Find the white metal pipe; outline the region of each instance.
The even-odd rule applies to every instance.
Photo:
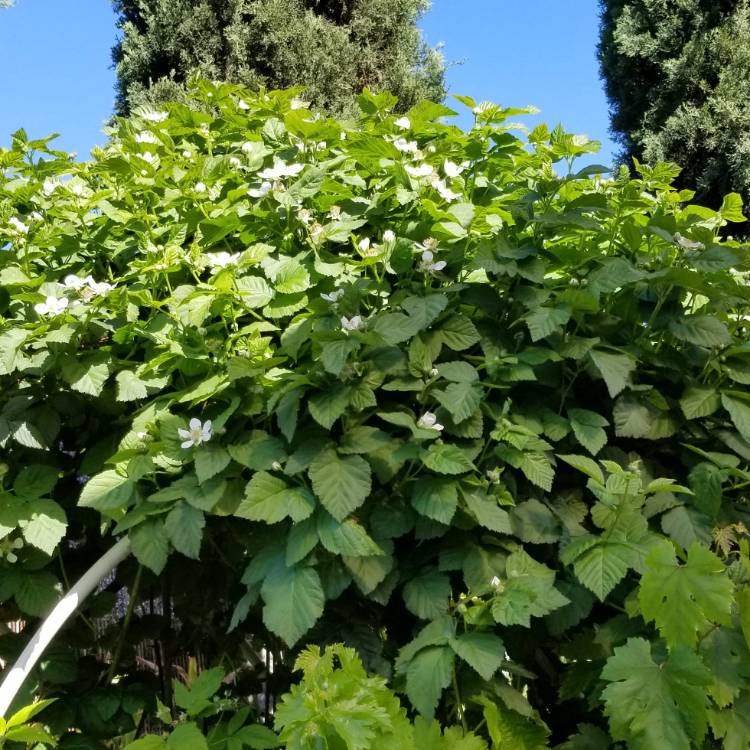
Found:
[[[0,717],[4,717],[19,690],[37,662],[63,625],[76,610],[82,601],[96,588],[100,581],[124,559],[131,553],[130,541],[127,536],[122,538],[89,569],[55,606],[40,626],[31,640],[8,673],[0,686]]]

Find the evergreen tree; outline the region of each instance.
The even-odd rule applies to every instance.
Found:
[[[599,53],[602,74],[610,103],[612,130],[622,145],[624,161],[633,157],[649,162],[664,160],[674,161],[682,167],[681,184],[697,190],[699,200],[716,208],[726,192],[737,191],[750,198],[750,0],[601,0],[601,25]]]
[[[439,101],[444,95],[444,67],[439,52],[426,46],[415,23],[429,5],[429,0],[112,0],[122,35],[112,52],[118,78],[117,114],[127,114],[134,106],[147,101],[182,98],[185,83],[192,75],[238,83],[251,87],[279,88],[299,85],[306,86],[306,100],[341,116],[354,110],[354,97],[366,87],[376,90],[386,89],[398,96],[400,108],[405,109],[423,97]]]

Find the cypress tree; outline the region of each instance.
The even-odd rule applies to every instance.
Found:
[[[416,23],[429,6],[429,0],[112,0],[122,35],[112,52],[117,74],[117,114],[125,114],[140,103],[183,98],[185,82],[193,75],[237,83],[250,87],[284,88],[297,85],[306,86],[306,99],[338,116],[353,112],[355,96],[366,87],[375,90],[387,89],[399,97],[399,107],[404,110],[423,97],[439,101],[444,95],[444,69],[440,53],[424,44]]]
[[[611,108],[611,127],[622,148],[622,159],[628,162],[632,156],[646,162],[673,161],[683,168],[679,184],[697,190],[698,200],[714,207],[720,204],[723,195],[731,191],[741,192],[746,202],[750,196],[750,0],[601,0],[601,20],[599,54],[602,75]]]

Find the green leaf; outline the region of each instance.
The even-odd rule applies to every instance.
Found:
[[[73,390],[92,396],[99,396],[110,374],[110,363],[95,360],[88,363],[77,360],[69,360],[63,366],[63,376]]]
[[[744,222],[747,220],[743,212],[743,201],[741,195],[733,192],[726,195],[723,200],[722,205],[719,211],[722,217],[725,221],[737,223]]]
[[[235,280],[236,287],[241,300],[248,308],[254,309],[263,307],[269,303],[273,297],[273,291],[264,278],[253,276],[244,276]]]
[[[576,558],[573,566],[576,576],[581,583],[598,597],[600,601],[604,601],[617,584],[625,577],[629,568],[634,566],[637,561],[637,555],[628,545],[615,542],[601,541]]]
[[[543,616],[569,603],[569,600],[554,588],[555,572],[534,560],[524,550],[518,550],[509,556],[506,563],[506,580],[501,580],[491,604],[492,615],[495,621],[507,626],[512,625],[520,625],[530,628],[530,618]]]
[[[499,701],[492,701],[482,696],[479,701],[484,707],[483,712],[494,748],[505,750],[545,750],[549,747],[548,742],[549,731],[546,726],[534,717],[525,716],[509,708]]]
[[[679,645],[694,646],[703,630],[712,623],[729,624],[733,597],[733,583],[725,574],[724,566],[719,558],[699,543],[689,547],[686,565],[679,565],[671,542],[663,541],[653,548],[646,558],[646,571],[642,577],[639,592],[639,600],[644,619],[654,621],[670,647]]]
[[[127,370],[123,370],[118,372],[115,379],[117,386],[117,401],[125,402],[142,399],[147,397],[148,393],[145,382],[138,377],[133,371]]]
[[[609,718],[611,736],[616,740],[625,741],[632,750],[650,750],[654,748],[669,748],[673,750],[688,750],[700,744],[706,731],[707,703],[706,687],[710,682],[710,675],[699,658],[683,645],[671,650],[667,660],[656,663],[652,656],[649,642],[641,638],[630,638],[625,645],[615,649],[602,671],[602,678],[609,683],[602,693],[605,704],[605,713]]]
[[[609,425],[608,420],[594,412],[582,409],[568,409],[568,415],[574,434],[581,445],[593,455],[595,455],[607,444],[607,434],[603,428]]]
[[[265,603],[263,610],[263,620],[267,627],[286,642],[289,646],[293,646],[315,623],[323,613],[325,597],[318,573],[313,568],[296,566],[286,567],[282,555],[271,568],[261,587],[261,594]]]
[[[446,614],[451,593],[450,581],[446,575],[433,570],[408,581],[404,587],[403,596],[407,609],[416,616],[424,620],[430,620]]]
[[[135,485],[130,479],[122,476],[113,470],[107,470],[94,476],[85,484],[77,504],[82,507],[90,507],[100,511],[107,511],[127,507],[134,497]]]
[[[174,689],[175,703],[186,711],[189,716],[197,716],[212,705],[211,698],[220,690],[225,674],[223,668],[215,667],[203,671],[187,685],[178,681],[174,681]]]
[[[571,315],[571,310],[566,306],[551,308],[540,307],[525,316],[525,321],[530,333],[532,341],[536,342],[550,335],[567,323]]]
[[[670,322],[669,327],[671,332],[677,339],[697,345],[706,347],[725,346],[731,342],[732,338],[725,324],[712,316],[704,315],[694,315],[679,318]]]
[[[310,277],[308,273],[300,263],[294,259],[288,259],[281,262],[274,270],[273,283],[276,290],[283,294],[293,294],[306,291],[310,286]]]
[[[13,485],[13,489],[16,495],[27,498],[38,498],[48,493],[54,488],[58,481],[60,472],[56,467],[37,464],[32,464],[23,467],[16,477]]]
[[[512,527],[510,517],[507,511],[499,507],[495,499],[487,496],[480,492],[464,491],[463,496],[464,500],[469,511],[480,525],[492,531],[502,534],[512,534]]]
[[[499,637],[491,633],[475,632],[462,633],[449,641],[450,645],[458,657],[467,663],[486,681],[490,681],[503,663],[505,656],[505,650],[503,642]]]
[[[7,727],[10,728],[24,724],[28,722],[34,717],[50,705],[56,702],[58,698],[38,700],[37,701],[20,709],[11,715],[7,722]]]
[[[434,716],[435,711],[443,691],[450,684],[454,657],[453,651],[447,646],[430,646],[419,651],[409,663],[406,675],[406,692],[412,704],[420,714],[430,719]]]
[[[412,505],[421,515],[446,525],[450,524],[457,508],[458,496],[456,484],[454,480],[434,478],[421,479],[414,484],[411,499]]]
[[[266,432],[261,430],[253,430],[248,441],[237,444],[228,445],[227,449],[232,459],[238,463],[254,471],[270,470],[276,462],[282,463],[287,457],[282,441],[278,438],[270,435]]]
[[[67,518],[65,512],[59,504],[50,500],[34,500],[26,505],[25,512],[26,519],[20,522],[24,539],[29,543],[51,556],[60,541],[64,537],[67,526]]]
[[[548,506],[535,498],[531,498],[520,503],[510,511],[511,532],[524,541],[537,544],[554,543],[560,538],[560,526],[556,516]]]
[[[166,747],[165,741],[161,737],[154,735],[148,735],[126,745],[124,750],[164,750]]]
[[[246,745],[254,750],[270,750],[279,747],[283,744],[280,740],[278,736],[267,727],[259,724],[253,724],[241,728],[231,737],[241,742],[243,746]],[[230,744],[229,749],[233,750]]]
[[[555,474],[551,461],[547,456],[541,453],[523,453],[520,459],[519,467],[529,481],[547,492],[551,491]]]
[[[347,519],[342,522],[337,521],[330,513],[323,511],[318,515],[317,524],[317,533],[322,545],[331,553],[353,557],[362,557],[382,555],[383,551],[372,539],[361,525],[352,519]]]
[[[475,468],[472,463],[463,451],[457,446],[453,444],[447,444],[438,442],[431,445],[422,455],[422,461],[426,467],[440,474],[453,475],[462,474]]]
[[[129,532],[133,553],[138,561],[158,575],[165,567],[168,555],[168,537],[163,522],[158,519],[148,519]]]
[[[310,413],[315,420],[324,428],[330,430],[336,420],[342,416],[348,405],[351,394],[351,389],[347,386],[334,386],[310,398],[308,405]]]
[[[190,558],[198,559],[205,525],[205,518],[203,513],[184,501],[179,501],[167,515],[165,521],[165,528],[167,536],[173,547],[179,552]]]
[[[483,391],[479,385],[467,382],[449,384],[445,390],[436,391],[432,393],[438,401],[451,415],[453,419],[457,423],[469,418],[477,409],[482,401]]]
[[[626,355],[593,349],[588,353],[594,364],[604,379],[611,398],[615,398],[629,383],[630,375],[636,367],[636,362]]]
[[[371,470],[369,464],[359,456],[340,457],[335,450],[329,448],[318,455],[311,464],[308,473],[316,495],[331,515],[339,521],[343,521],[352,511],[361,506],[371,492]]]
[[[245,496],[235,512],[235,516],[255,521],[260,521],[270,524],[278,523],[288,517],[296,522],[300,522],[311,515],[315,507],[315,502],[308,490],[303,487],[290,487],[285,481],[266,472],[261,471],[255,474],[247,485],[245,491]]]
[[[729,414],[734,424],[738,431],[744,439],[750,441],[750,404],[744,401],[722,393],[721,399],[721,403]]]
[[[604,485],[604,476],[598,464],[590,458],[585,456],[570,454],[565,455],[557,454],[557,457],[601,484]]]
[[[14,593],[16,602],[23,613],[37,617],[47,614],[55,603],[60,592],[60,586],[55,576],[47,570],[39,571],[24,571],[17,582],[17,586]]]
[[[442,323],[438,330],[440,338],[445,345],[454,351],[462,351],[471,347],[479,341],[479,334],[473,323],[466,317],[460,314],[453,316]]]
[[[171,733],[167,739],[167,746],[168,750],[208,750],[208,744],[205,737],[200,731],[195,723],[190,722],[177,726]]]
[[[226,449],[220,446],[214,445],[201,445],[196,451],[194,460],[196,475],[200,484],[202,484],[224,470],[227,466],[231,459],[230,455]]]
[[[685,392],[680,400],[680,406],[686,418],[691,419],[699,418],[709,416],[715,412],[720,406],[720,398],[718,392],[713,387],[699,386],[691,386]]]

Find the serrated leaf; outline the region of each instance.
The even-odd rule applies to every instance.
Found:
[[[140,379],[135,373],[129,370],[123,370],[118,372],[115,379],[117,386],[117,400],[125,402],[142,399],[147,397],[148,393],[145,382]]]
[[[548,742],[549,731],[543,723],[534,717],[525,716],[509,708],[499,701],[491,701],[486,698],[480,698],[480,702],[484,707],[483,713],[487,723],[487,727],[493,742],[493,747],[505,750],[545,750],[549,747]]]
[[[276,462],[283,462],[287,457],[282,441],[261,430],[254,430],[251,434],[250,439],[244,442],[227,446],[228,451],[232,459],[238,463],[254,471],[258,471],[271,469]]]
[[[692,419],[709,416],[719,408],[720,404],[720,398],[718,392],[714,388],[703,386],[691,386],[685,392],[680,400],[680,405],[684,414],[687,419]]]
[[[563,455],[557,453],[557,457],[601,484],[604,485],[604,476],[598,464],[589,457],[585,456],[570,454]]]
[[[745,440],[750,441],[750,403],[723,393],[721,397],[721,402],[723,406],[729,414],[735,426],[740,434]]]
[[[284,640],[289,646],[293,646],[315,623],[323,613],[325,597],[319,576],[314,568],[294,566],[287,568],[282,555],[270,569],[261,587],[261,594],[265,603],[263,610],[263,621],[269,629]]]
[[[609,683],[602,693],[613,739],[628,742],[628,746],[635,749],[666,748],[677,750],[689,750],[702,741],[706,728],[706,687],[710,682],[709,674],[699,657],[681,645],[671,651],[667,660],[657,664],[653,659],[649,642],[641,638],[630,638],[625,645],[615,649],[602,671],[602,678]]]
[[[208,742],[195,723],[189,722],[178,726],[170,733],[166,743],[168,750],[208,750]]]
[[[458,657],[467,663],[486,681],[490,681],[496,672],[502,666],[505,656],[505,648],[502,640],[492,633],[474,632],[463,633],[450,640],[450,645]]]
[[[429,478],[418,481],[414,485],[411,498],[412,506],[422,515],[444,524],[450,524],[456,510],[458,499],[457,489],[455,481],[447,479]]]
[[[629,383],[630,375],[636,367],[636,362],[626,355],[593,349],[588,353],[594,364],[604,379],[611,398],[615,398]]]
[[[308,472],[315,494],[333,517],[341,521],[364,502],[371,490],[371,470],[369,464],[359,456],[340,457],[334,449],[327,449],[319,454],[312,462]]]
[[[64,537],[67,526],[67,518],[65,512],[59,504],[51,500],[34,500],[26,505],[24,514],[25,518],[20,523],[24,539],[30,544],[41,550],[46,554],[51,556],[60,541]]]
[[[256,276],[244,276],[235,280],[236,287],[241,300],[246,306],[252,309],[263,307],[269,303],[275,294],[264,278]]]
[[[732,192],[726,195],[723,200],[722,205],[719,211],[723,219],[730,222],[740,223],[747,221],[743,211],[743,201],[740,194]]]
[[[568,416],[575,436],[581,445],[594,456],[607,444],[607,434],[603,428],[609,425],[608,420],[592,411],[581,409],[568,409]]]
[[[104,511],[127,507],[134,496],[135,485],[130,479],[122,476],[113,470],[106,470],[89,479],[83,488],[78,503],[80,507],[90,507],[100,511]]]
[[[311,415],[322,427],[330,430],[336,420],[343,415],[349,403],[351,393],[351,389],[347,386],[334,386],[327,390],[319,393],[309,399],[308,407]]]
[[[473,464],[462,450],[457,445],[442,443],[434,443],[429,448],[422,456],[422,460],[425,466],[434,471],[440,474],[453,475],[461,474],[471,470],[474,468]]]
[[[462,315],[455,315],[442,323],[438,331],[441,340],[447,347],[455,351],[462,351],[471,347],[479,341],[479,334],[475,326],[469,319]]]
[[[355,557],[364,557],[382,555],[383,551],[368,534],[364,528],[353,519],[347,519],[342,522],[337,521],[330,513],[323,511],[317,517],[317,533],[323,547],[333,554]]]
[[[646,571],[642,577],[639,592],[639,600],[644,619],[654,621],[670,647],[679,645],[694,646],[703,630],[711,623],[728,624],[733,600],[733,584],[725,573],[724,566],[719,558],[700,544],[693,544],[689,550],[686,564],[680,566],[671,543],[664,541],[653,548],[646,558]]]
[[[433,394],[439,402],[451,415],[454,421],[458,423],[468,419],[478,408],[482,400],[483,390],[478,384],[468,382],[450,383],[445,390],[434,391]]]
[[[409,663],[406,674],[406,692],[412,704],[420,714],[430,719],[434,716],[435,710],[444,689],[450,684],[454,657],[453,651],[447,646],[428,646],[417,653]]]
[[[725,324],[710,315],[694,315],[679,318],[670,322],[669,328],[673,336],[680,340],[704,347],[725,346],[731,342],[732,338]]]
[[[550,335],[567,323],[571,315],[571,309],[565,305],[560,307],[550,308],[540,307],[525,315],[525,321],[533,342],[536,342]]]
[[[551,491],[555,473],[550,459],[542,453],[523,453],[520,459],[519,467],[529,481],[547,492]]]
[[[159,519],[152,518],[143,522],[129,532],[133,553],[138,561],[158,575],[164,568],[167,561],[169,545],[164,523]]]
[[[474,492],[468,491],[463,493],[464,500],[469,511],[481,526],[497,533],[504,534],[512,534],[512,526],[510,517],[507,511],[499,507],[496,500],[479,492]]]
[[[231,459],[230,455],[226,449],[217,445],[202,445],[196,450],[194,462],[196,475],[200,484],[204,483],[224,470],[227,466]]]
[[[205,518],[202,512],[184,501],[179,501],[167,515],[165,521],[165,528],[167,536],[175,549],[186,556],[198,560],[205,524]]]
[[[294,294],[306,291],[310,286],[310,276],[303,266],[296,259],[288,259],[283,261],[274,269],[273,284],[276,290],[283,294]]]
[[[403,596],[407,609],[416,616],[424,620],[431,620],[446,614],[451,593],[450,581],[447,576],[437,571],[432,571],[408,580],[404,587]]]
[[[629,568],[633,566],[637,559],[637,555],[627,545],[614,542],[602,541],[582,553],[575,561],[573,565],[576,576],[581,583],[598,597],[600,601],[604,601],[617,584],[625,577]]]
[[[519,504],[510,511],[510,522],[512,533],[524,541],[537,544],[554,543],[560,538],[560,525],[555,515],[549,507],[534,497]]]
[[[270,524],[278,523],[289,516],[294,522],[300,522],[311,515],[315,507],[315,502],[308,490],[303,487],[291,487],[285,481],[266,472],[262,471],[255,473],[245,488],[245,495],[233,515],[238,517]]]

